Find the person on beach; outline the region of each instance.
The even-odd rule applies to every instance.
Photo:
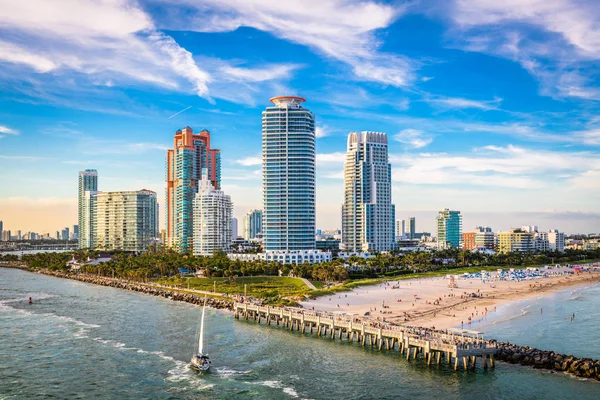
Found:
[[[32,297],[29,297],[28,304],[33,304],[32,299]]]

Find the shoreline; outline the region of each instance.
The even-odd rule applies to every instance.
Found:
[[[516,281],[471,278],[454,280],[458,287],[450,288],[446,277],[426,278],[419,278],[356,288],[349,292],[301,302],[305,309],[338,313],[366,317],[374,321],[385,321],[410,326],[415,326],[439,329],[448,329],[455,328],[469,330],[472,323],[478,322],[494,313],[498,307],[510,305],[515,302],[542,296],[548,296],[568,288],[600,283],[600,272],[587,272],[577,275],[562,274],[555,276]]]
[[[504,362],[548,370],[552,372],[562,372],[585,379],[600,380],[600,360],[594,360],[590,358],[579,358],[571,355],[557,354],[552,351],[542,350],[527,346],[521,346],[516,344],[487,339],[488,343],[495,343],[498,347],[497,359]],[[59,278],[70,279],[92,284],[137,292],[150,295],[163,297],[175,301],[182,301],[197,305],[203,304],[204,296],[170,289],[159,285],[131,282],[123,280],[90,275],[74,274],[45,270],[37,270],[33,271],[22,267],[7,267]],[[567,280],[565,276],[553,278],[557,282],[547,282],[526,291],[527,296],[522,296],[523,290],[490,299],[486,297],[467,299],[449,307],[457,307],[466,304],[487,304],[482,302],[492,300],[496,301],[496,306],[533,297],[537,294],[542,293],[549,295],[568,288],[582,286],[600,282],[600,273],[581,276],[577,279]],[[227,300],[208,298],[207,305],[216,309],[233,311],[234,300]],[[413,326],[428,329],[421,325],[411,325],[404,323],[405,326]],[[428,316],[420,316],[420,321],[427,321]],[[439,331],[448,329],[435,327]],[[364,317],[362,321],[369,322]],[[410,322],[419,321],[418,318]],[[395,322],[390,319],[386,322]],[[411,281],[408,286],[413,286]],[[469,308],[464,307],[463,311]]]
[[[195,290],[179,290],[155,284],[130,281],[118,278],[112,278],[93,275],[81,274],[72,274],[56,271],[52,271],[43,269],[37,270],[31,270],[26,268],[13,266],[0,265],[0,268],[18,269],[24,271],[32,273],[37,273],[58,278],[74,280],[91,284],[136,292],[153,296],[161,297],[175,301],[185,302],[201,306],[204,302],[204,295],[207,295],[206,305],[214,309],[232,311],[234,300],[223,299],[221,295],[212,294],[212,297],[207,293]]]

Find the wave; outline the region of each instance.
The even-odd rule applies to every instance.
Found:
[[[277,389],[282,389],[282,391],[290,396],[295,398],[299,398],[299,396],[297,392],[292,387],[288,387],[284,386],[282,382],[278,381],[262,381],[256,383],[258,384],[272,388]]]
[[[19,302],[28,301],[29,297],[11,299],[0,301],[0,310],[10,311],[12,313],[18,313],[24,315],[33,316],[36,318],[49,318],[60,323],[66,323],[70,325],[73,325],[79,329],[74,333],[74,337],[78,339],[87,338],[90,330],[101,327],[100,325],[87,323],[78,320],[71,317],[58,315],[53,313],[37,313],[24,309],[10,306],[9,304]],[[55,295],[47,294],[41,296],[35,297],[36,300],[55,297]]]
[[[236,370],[225,367],[221,367],[214,370],[218,372],[220,378],[226,379],[236,375],[246,375],[251,373],[253,371],[250,371]]]

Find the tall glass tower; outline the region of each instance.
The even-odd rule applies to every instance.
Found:
[[[437,244],[439,249],[454,248],[461,247],[462,235],[462,216],[460,211],[453,211],[446,209],[439,212],[437,218]]]
[[[279,96],[269,99],[274,105],[266,108],[262,115],[263,196],[264,207],[263,222],[264,247],[266,251],[295,251],[315,249],[315,116],[301,105],[307,100],[294,96]]]
[[[78,223],[79,227],[78,246],[80,248],[91,248],[93,241],[93,226],[92,222],[93,212],[93,198],[98,190],[98,172],[94,169],[88,169],[79,172],[78,185]]]
[[[374,251],[378,252],[391,250],[395,242],[394,230],[395,210],[394,206],[391,202],[391,166],[388,161],[388,144],[386,134],[377,132],[360,132],[349,134],[346,158],[344,169],[344,203],[342,207],[342,248],[347,251],[355,252],[366,251]]]
[[[193,230],[193,201],[198,189],[198,184],[203,178],[203,173],[207,174],[207,178],[216,190],[220,189],[221,172],[220,150],[210,148],[210,134],[209,130],[203,130],[199,133],[194,133],[191,127],[187,126],[175,133],[173,149],[167,150],[166,171],[166,231],[167,245],[175,248],[182,253],[192,252]]]

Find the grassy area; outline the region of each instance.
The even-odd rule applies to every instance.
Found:
[[[286,277],[261,276],[255,277],[238,277],[235,281],[231,281],[227,278],[172,278],[159,281],[159,283],[173,285],[173,284],[187,288],[189,279],[189,288],[206,291],[212,291],[216,286],[216,293],[225,293],[233,295],[243,295],[246,284],[246,292],[248,296],[258,297],[262,298],[279,296],[284,297],[302,296],[310,291],[307,286],[301,279]]]
[[[238,277],[235,281],[231,281],[227,278],[172,278],[159,280],[158,283],[181,286],[183,289],[188,288],[206,291],[212,291],[215,284],[217,294],[224,293],[232,295],[244,295],[244,285],[247,285],[247,295],[267,300],[267,303],[277,305],[292,304],[283,298],[299,299],[305,296],[316,297],[332,295],[336,293],[348,291],[361,286],[376,285],[385,281],[393,281],[444,276],[450,274],[454,275],[458,274],[479,272],[483,270],[488,271],[495,271],[499,268],[505,269],[514,268],[518,269],[527,268],[524,266],[470,266],[472,267],[452,268],[434,271],[355,280],[350,280],[332,287],[326,287],[324,282],[318,281],[310,281],[318,290],[310,290],[301,279],[286,277],[263,276],[251,277]],[[588,263],[596,260],[585,260],[577,263]],[[531,267],[544,267],[544,265],[532,265]]]
[[[321,281],[309,280],[317,289],[323,289],[321,288],[325,287],[325,283]]]

